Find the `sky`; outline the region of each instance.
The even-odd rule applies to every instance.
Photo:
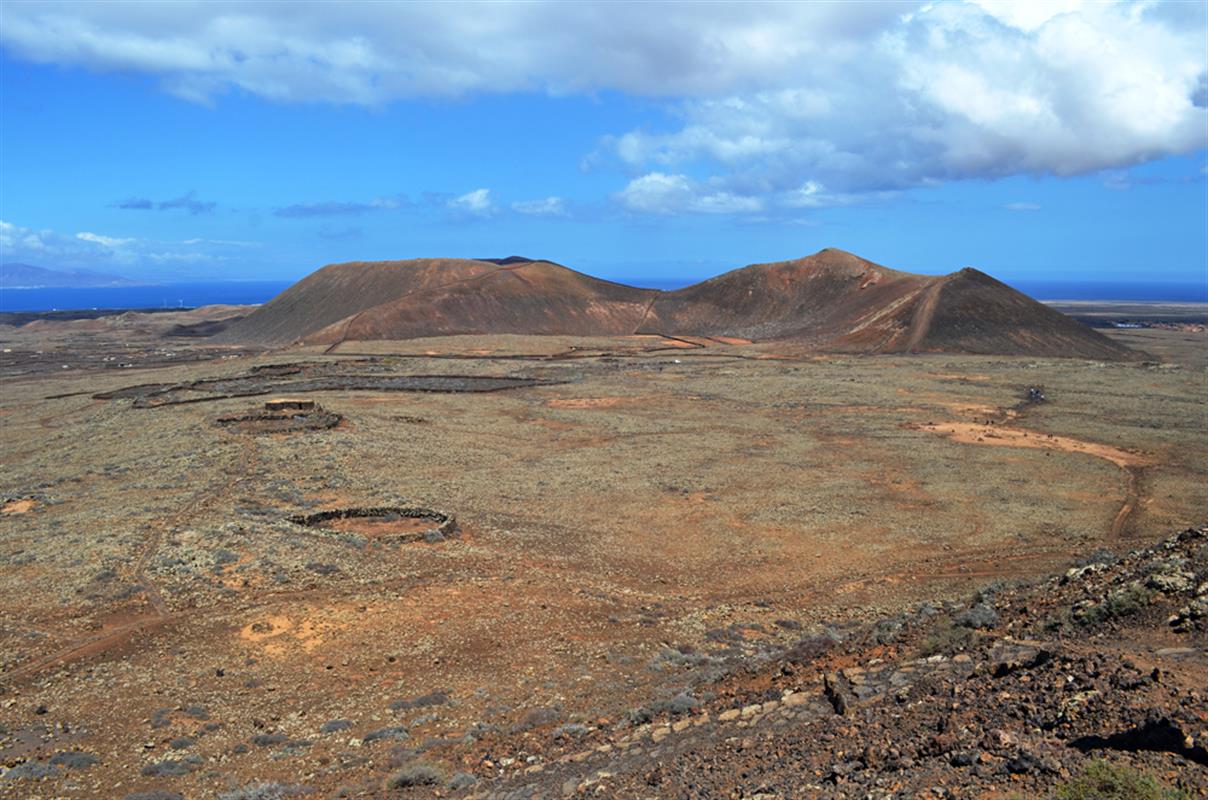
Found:
[[[461,3],[5,2],[0,4],[0,259],[51,268],[87,269],[158,281],[296,279],[329,262],[437,256],[525,256],[545,258],[607,278],[646,283],[702,278],[746,264],[795,258],[836,246],[894,268],[935,274],[973,266],[1005,279],[1208,282],[1208,3],[1023,2],[855,3]]]

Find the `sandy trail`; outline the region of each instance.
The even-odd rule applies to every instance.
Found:
[[[1141,505],[1141,475],[1143,468],[1153,463],[1152,459],[1142,454],[1113,446],[1070,437],[1033,431],[1014,426],[964,422],[925,423],[914,427],[943,436],[960,443],[1035,449],[1083,454],[1107,460],[1121,469],[1127,476],[1125,496],[1110,526],[1111,537],[1118,539],[1125,535],[1128,522]],[[1007,419],[1017,419],[1019,414],[1007,412]]]
[[[1041,449],[1084,454],[1104,459],[1123,469],[1144,466],[1152,462],[1143,455],[1109,445],[1086,441],[1070,437],[1043,433],[1011,426],[991,425],[963,422],[947,422],[943,423],[929,423],[919,426],[923,430],[942,435],[961,443]]]

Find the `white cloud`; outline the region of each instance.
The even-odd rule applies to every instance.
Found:
[[[479,92],[624,93],[664,99],[674,122],[655,119],[635,130],[614,130],[586,165],[621,164],[628,175],[712,174],[705,197],[676,208],[783,204],[809,180],[825,186],[832,200],[958,179],[1028,174],[1069,175],[1128,167],[1152,159],[1208,147],[1208,58],[1202,45],[1208,12],[1206,4],[1059,0],[971,0],[967,2],[756,3],[660,4],[652,27],[649,5],[633,3],[304,3],[282,16],[275,5],[254,2],[182,3],[152,14],[140,3],[6,1],[0,40],[10,54],[33,61],[155,75],[169,91],[194,102],[214,103],[233,88],[280,102],[325,102],[378,105],[402,98],[452,96]],[[677,194],[676,186],[637,185],[632,192]],[[465,213],[477,213],[469,196],[452,201]]]
[[[741,213],[758,211],[764,206],[760,198],[740,196],[724,190],[715,190],[690,179],[686,175],[652,172],[631,180],[616,198],[630,211],[660,214],[673,214],[686,212],[703,213]]]
[[[537,216],[564,217],[568,215],[563,198],[551,196],[538,200],[514,202],[510,207],[516,212],[527,215]]]
[[[46,229],[37,230],[0,220],[0,259],[10,262],[27,262],[36,266],[64,269],[114,268],[122,274],[156,278],[165,277],[164,265],[185,264],[216,264],[231,260],[233,254],[246,253],[247,248],[260,246],[257,242],[214,240],[195,238],[178,241],[162,241],[85,232],[67,235]]]
[[[111,250],[115,250],[130,244],[135,240],[131,238],[124,238],[112,237],[86,232],[81,232],[76,234],[76,238],[83,241],[95,243]]]
[[[1011,4],[992,17],[977,6],[945,3],[923,8],[866,40],[835,43],[809,67],[786,76],[799,85],[685,99],[676,108],[682,123],[669,131],[636,130],[603,140],[602,150],[585,161],[598,167],[609,153],[630,171],[672,167],[708,171],[723,188],[741,195],[778,198],[782,204],[806,206],[851,202],[887,191],[960,179],[1002,177],[1017,174],[1083,174],[1208,147],[1208,103],[1203,99],[1208,63],[1201,42],[1206,23],[1174,25],[1145,6],[1094,4],[1043,5],[1031,10]],[[829,197],[800,190],[812,182],[829,188]]]
[[[661,4],[657,30],[651,26],[648,6],[605,2],[488,4],[465,2],[395,4],[315,2],[294,5],[285,16],[272,3],[240,2],[174,4],[170,10],[150,14],[143,3],[41,2],[10,0],[5,5],[4,44],[26,59],[106,70],[138,71],[161,76],[167,89],[190,100],[207,103],[232,87],[286,102],[325,101],[373,105],[404,97],[457,95],[477,91],[545,91],[560,93],[608,89],[659,97],[742,89],[764,82],[769,74],[805,64],[821,43],[871,34],[898,18],[904,6],[893,2],[866,3],[847,9],[830,4]]]
[[[685,175],[669,175],[657,172],[653,172],[631,180],[618,196],[621,203],[630,210],[663,214],[675,213],[686,209],[692,201],[693,191]]]
[[[1079,11],[1088,4],[1082,0],[971,0],[972,3],[1005,25],[1027,31],[1034,31],[1058,15]]]
[[[488,216],[494,213],[496,209],[490,197],[490,190],[485,188],[479,188],[449,200],[447,204],[449,208],[462,213],[478,216]]]
[[[1026,212],[1038,211],[1042,208],[1039,204],[1031,202],[1013,202],[1003,205],[1004,208],[1011,211]]]

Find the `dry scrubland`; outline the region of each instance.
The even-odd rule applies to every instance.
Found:
[[[203,798],[260,780],[370,796],[399,764],[441,772],[441,786],[483,787],[542,763],[541,748],[607,725],[623,727],[709,694],[712,681],[739,666],[755,664],[827,625],[893,614],[925,601],[966,598],[979,585],[1046,575],[1095,550],[1140,548],[1201,519],[1208,504],[1208,444],[1203,367],[969,356],[792,356],[771,345],[691,344],[657,338],[459,337],[169,363],[154,369],[110,369],[104,335],[75,343],[73,369],[33,369],[35,345],[10,332],[0,408],[3,512],[0,516],[0,757],[25,771],[0,778],[0,796],[118,797],[155,790]],[[477,394],[328,390],[304,395],[344,418],[335,428],[265,435],[219,426],[217,419],[255,411],[267,395],[148,407],[92,395],[141,384],[248,375],[255,366],[322,363],[329,374],[505,376],[535,379],[541,384]],[[288,519],[330,508],[422,507],[455,515],[459,535],[397,542],[372,523],[309,528]],[[1042,387],[1046,402],[1026,404],[1029,387]],[[180,346],[191,357],[222,354]]]

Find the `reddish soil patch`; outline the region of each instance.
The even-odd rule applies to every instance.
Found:
[[[9,501],[0,506],[0,513],[7,515],[15,515],[28,513],[35,507],[35,503],[33,499],[26,498],[22,499]]]
[[[290,518],[291,522],[308,527],[332,531],[351,533],[377,539],[389,539],[402,542],[426,540],[433,542],[442,540],[447,536],[456,535],[458,531],[455,519],[449,514],[428,509],[413,508],[378,507],[374,508],[354,508],[334,509]]]
[[[944,423],[931,423],[919,427],[924,430],[946,436],[954,441],[967,444],[977,444],[1052,450],[1086,454],[1107,460],[1122,468],[1147,465],[1151,461],[1142,455],[1109,445],[1011,427],[961,422]]]
[[[548,401],[547,405],[552,408],[582,409],[589,408],[604,408],[617,406],[628,402],[628,398],[620,397],[604,397],[600,398],[559,398]]]
[[[436,523],[429,519],[405,517],[346,517],[327,521],[322,526],[336,531],[355,533],[370,538],[381,538],[421,534],[436,527]]]

